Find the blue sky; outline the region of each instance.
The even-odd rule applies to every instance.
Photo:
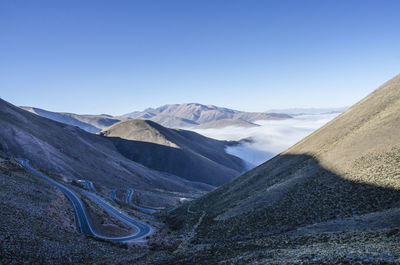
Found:
[[[400,1],[354,1],[348,0],[322,1],[249,0],[235,1],[205,0],[115,1],[87,0],[83,1],[1,0],[0,8],[0,97],[14,104],[33,106],[55,111],[120,114],[170,103],[196,102],[252,111],[262,111],[274,108],[307,107],[335,107],[352,105],[384,82],[400,72]]]

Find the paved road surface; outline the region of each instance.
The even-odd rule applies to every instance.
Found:
[[[142,211],[147,213],[152,214],[158,211],[153,209],[138,206],[138,205],[132,203],[132,196],[134,192],[134,190],[130,188],[126,190],[128,191],[128,195],[126,199],[126,203],[132,206],[133,207],[138,209]]]
[[[114,190],[110,190],[110,194],[111,198],[115,201],[119,201],[118,200],[116,192],[117,194],[117,190],[113,189]]]
[[[15,160],[18,162],[29,171],[42,178],[62,191],[71,202],[74,208],[80,229],[83,234],[92,236],[116,242],[127,242],[137,240],[153,233],[154,229],[149,225],[144,222],[135,219],[109,204],[96,195],[82,189],[86,196],[87,196],[98,204],[106,211],[114,216],[129,226],[133,228],[134,232],[129,235],[121,237],[109,237],[98,234],[94,229],[88,217],[88,215],[83,203],[79,197],[72,190],[50,178],[33,168],[29,164],[29,160],[19,158]]]
[[[101,193],[96,190],[93,184],[93,182],[86,180],[79,180],[80,182],[85,183],[86,186],[92,191],[98,195],[109,200],[113,200],[113,198],[116,202],[118,199],[116,196],[116,191],[115,189],[110,191],[110,193],[111,197],[105,195]],[[131,188],[127,189],[127,191],[129,192],[125,202],[135,208],[149,214],[153,214],[158,211],[157,210],[143,207],[137,205],[133,203],[132,202],[132,196],[134,192],[135,191]]]

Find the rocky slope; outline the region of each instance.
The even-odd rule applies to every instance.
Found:
[[[128,158],[132,160],[154,169],[170,173],[184,178],[193,181],[205,183],[216,186],[223,184],[242,173],[246,168],[244,161],[225,152],[226,146],[231,142],[220,141],[205,137],[194,132],[177,129],[170,129],[148,120],[126,120],[118,123],[102,131],[101,135],[106,136],[113,142],[119,152]]]
[[[123,189],[129,187],[148,192],[151,198],[154,194],[154,190],[161,194],[157,200],[148,199],[153,203],[158,203],[173,205],[185,194],[192,196],[211,189],[209,185],[191,182],[173,175],[152,170],[122,156],[110,141],[101,136],[89,133],[77,127],[53,121],[28,112],[0,99],[0,151],[10,157],[20,157],[28,159],[39,168],[54,176],[60,181],[69,181],[75,179],[86,179],[108,188]],[[178,192],[175,199],[171,200],[171,192]],[[167,192],[162,195],[162,191]]]
[[[172,226],[189,234],[194,234],[190,242],[182,245],[182,251],[176,251],[166,259],[178,263],[197,262],[212,263],[274,263],[352,263],[395,263],[400,262],[400,252],[396,245],[400,238],[400,135],[400,74],[385,84],[332,121],[281,154],[214,191],[195,201],[187,204],[172,213],[169,220]]]
[[[0,167],[0,264],[92,264],[116,262],[115,256],[121,262],[132,263],[131,260],[148,252],[145,248],[138,249],[129,249],[125,246],[96,240],[84,236],[78,231],[72,206],[66,197],[59,191],[42,179],[20,168],[17,163],[9,161],[1,161]]]

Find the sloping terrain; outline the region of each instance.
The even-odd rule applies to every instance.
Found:
[[[164,126],[171,127],[193,127],[196,125],[224,119],[239,120],[250,122],[250,123],[258,120],[275,119],[284,119],[291,118],[291,116],[286,114],[254,112],[246,112],[223,108],[211,105],[204,105],[196,103],[189,103],[185,104],[181,104],[165,105],[154,109],[150,108],[142,112],[135,112],[126,114],[120,117],[122,119],[146,119],[154,121]]]
[[[195,263],[201,261],[205,263],[254,263],[332,263],[400,263],[400,250],[397,245],[400,240],[400,127],[400,74],[385,84],[332,121],[281,154],[214,191],[197,200],[183,206],[172,213],[169,220],[172,226],[195,236],[169,257],[175,263]]]
[[[194,195],[200,191],[211,190],[210,186],[203,184],[191,182],[173,175],[152,170],[130,160],[121,155],[110,141],[101,136],[92,134],[73,126],[53,121],[28,112],[1,100],[0,105],[0,148],[7,156],[24,158],[28,159],[40,168],[46,171],[47,175],[54,176],[61,181],[69,181],[75,179],[86,179],[108,188],[123,189],[130,187],[144,191],[163,191],[167,192],[163,198],[158,200],[164,206],[174,204],[179,197],[171,201],[169,192],[188,193]],[[157,204],[155,200],[148,199]]]
[[[0,264],[93,264],[116,262],[115,256],[121,262],[132,263],[132,259],[147,252],[146,248],[136,249],[128,249],[124,246],[109,242],[99,241],[86,237],[80,233],[76,223],[73,207],[65,196],[58,190],[39,177],[26,171],[15,162],[3,161],[0,166]]]
[[[197,124],[200,124],[195,121],[179,117],[172,116],[168,115],[158,114],[159,115],[151,116],[149,119],[166,127],[171,128],[176,128],[193,127],[199,125]],[[146,119],[147,121],[146,115],[142,115],[144,116],[137,117],[136,119]]]
[[[216,129],[228,127],[242,127],[246,128],[255,127],[261,126],[254,123],[239,119],[219,119],[221,120],[216,120],[204,123],[200,125],[196,126],[196,129],[207,129],[214,128]]]
[[[43,117],[74,126],[77,126],[84,130],[92,133],[96,133],[107,127],[108,127],[117,122],[121,120],[115,119],[108,115],[80,115],[71,113],[53,112],[37,108],[29,107],[20,107],[23,109]]]
[[[154,169],[167,172],[184,178],[193,181],[205,183],[216,186],[223,184],[242,173],[246,167],[245,163],[240,159],[225,152],[226,145],[233,143],[215,140],[190,131],[175,129],[170,129],[148,120],[127,120],[116,124],[102,131],[100,135],[107,136],[112,141],[120,153],[132,160]]]

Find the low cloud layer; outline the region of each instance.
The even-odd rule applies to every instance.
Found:
[[[198,129],[194,131],[209,137],[221,140],[240,140],[246,138],[252,138],[254,142],[249,143],[247,142],[237,146],[233,146],[226,149],[227,153],[237,156],[241,158],[249,163],[249,168],[256,166],[262,163],[288,148],[305,137],[331,120],[336,117],[338,113],[332,114],[304,115],[295,116],[293,119],[279,120],[266,120],[255,122],[262,126],[249,128],[237,127],[228,127],[220,129]]]

